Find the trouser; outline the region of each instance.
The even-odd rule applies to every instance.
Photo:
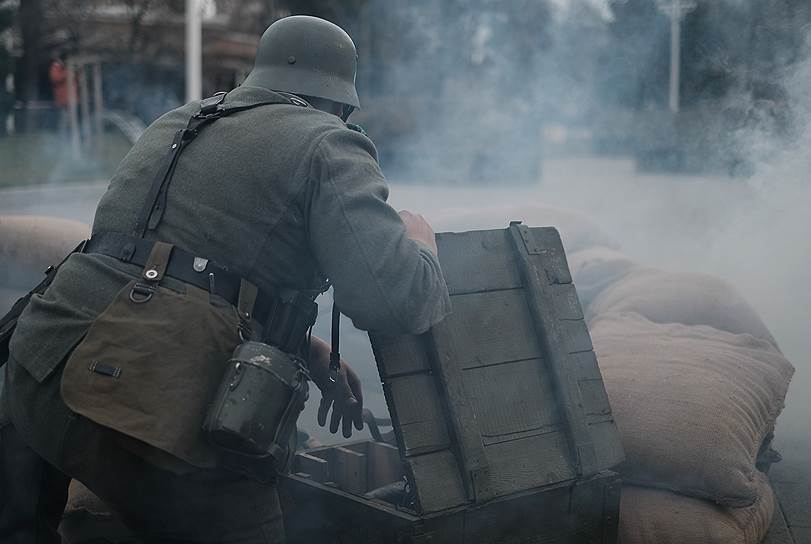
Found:
[[[12,358],[6,366],[6,405],[11,420],[0,429],[0,543],[59,543],[60,539],[56,531],[67,499],[67,489],[71,477],[79,480],[103,500],[143,542],[178,543],[284,543],[283,521],[276,486],[256,482],[222,470],[193,469],[180,473],[160,469],[126,446],[129,439],[70,411],[58,394],[62,368],[40,384]]]

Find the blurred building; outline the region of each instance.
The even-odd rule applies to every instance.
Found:
[[[33,48],[23,46],[26,35],[25,22],[21,17],[11,34],[12,51],[18,62],[15,78],[18,82],[15,107],[18,118],[26,117],[31,129],[52,127],[58,123],[54,106],[54,90],[48,76],[52,61],[61,56],[78,72],[88,65],[100,64],[105,107],[136,115],[147,124],[165,111],[182,103],[185,93],[185,2],[181,0],[158,2],[147,0],[41,0],[40,36],[35,59],[22,57],[25,50],[30,58]],[[285,14],[271,2],[257,0],[203,0],[202,4],[203,20],[203,95],[233,88],[251,69],[258,40],[268,21]],[[27,124],[20,118],[19,128]]]

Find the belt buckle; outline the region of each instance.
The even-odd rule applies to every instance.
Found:
[[[199,273],[204,272],[208,264],[209,260],[204,258],[199,257],[195,257],[193,261],[193,269]]]

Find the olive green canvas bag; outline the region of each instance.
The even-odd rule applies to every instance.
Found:
[[[235,347],[241,342],[237,309],[189,283],[183,293],[159,285],[172,245],[157,243],[142,279],[128,283],[91,326],[87,334],[68,359],[62,378],[61,389],[62,397],[70,409],[98,424],[115,430],[168,453],[192,465],[204,468],[218,466],[219,453],[207,442],[201,427],[209,404],[216,392]]]

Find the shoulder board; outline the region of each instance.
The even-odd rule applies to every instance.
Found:
[[[368,134],[366,130],[361,126],[357,124],[350,123],[346,123],[347,128],[368,137]]]

